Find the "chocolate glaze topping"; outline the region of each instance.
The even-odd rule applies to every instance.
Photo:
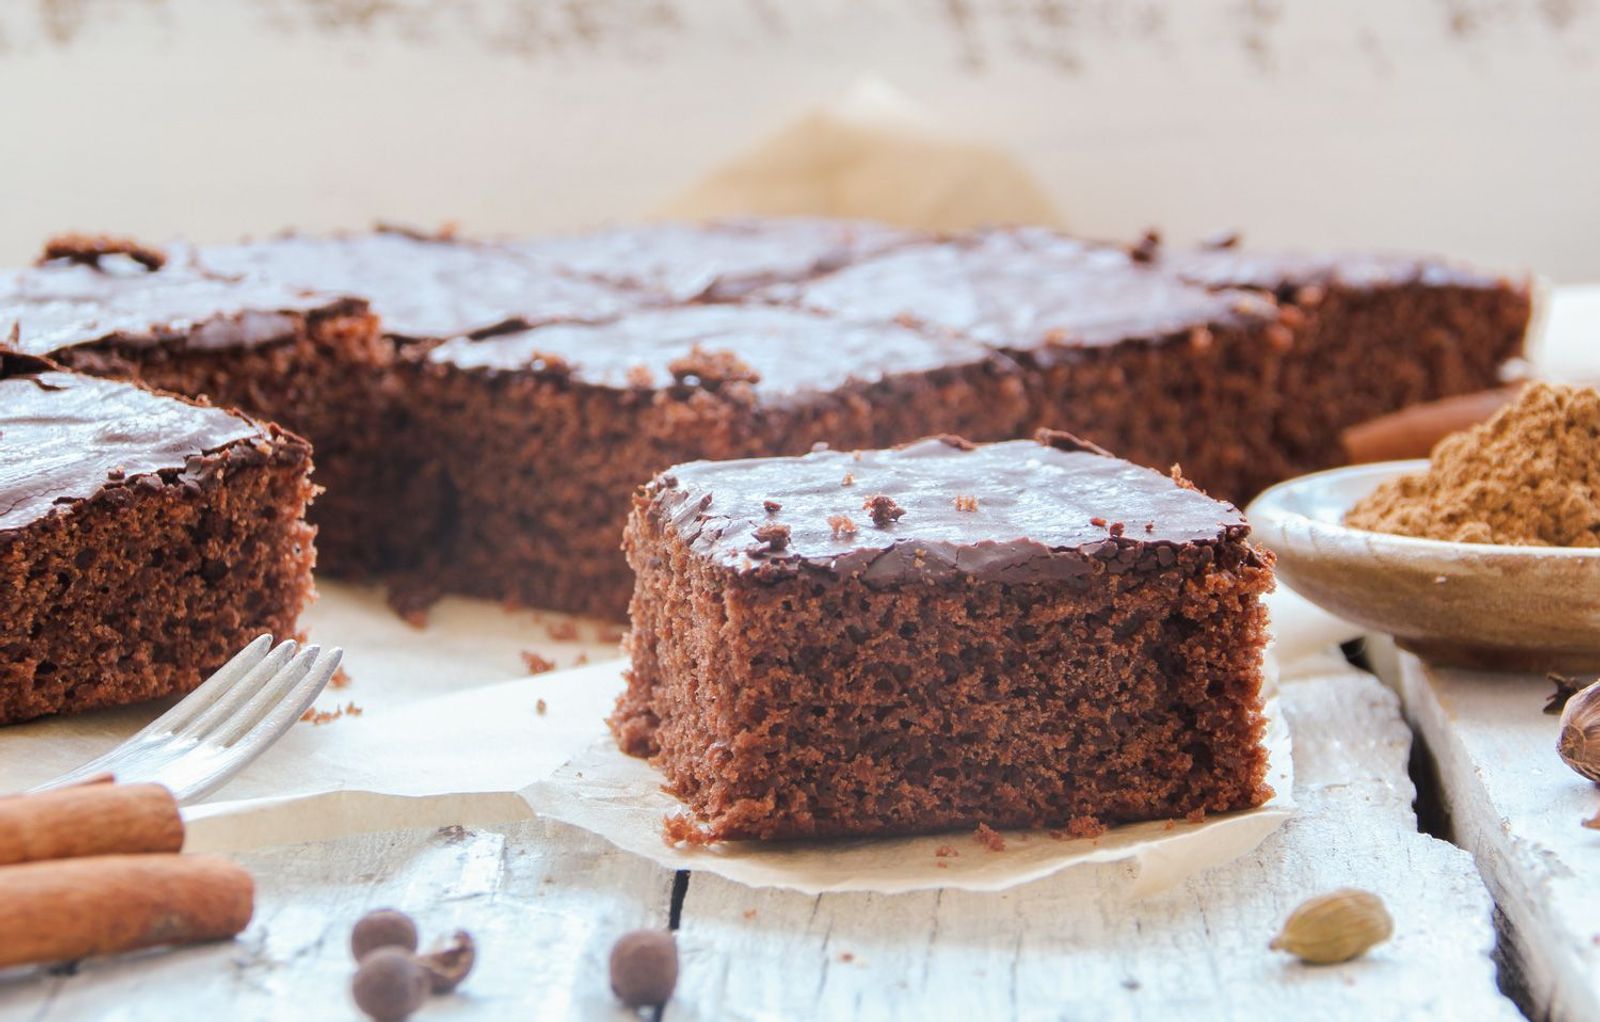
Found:
[[[205,268],[225,274],[264,278],[297,288],[315,288],[360,296],[369,302],[390,335],[414,339],[433,339],[567,320],[592,321],[608,318],[645,300],[597,281],[564,273],[496,244],[421,236],[395,229],[325,236],[288,235],[276,239],[200,249],[197,258]]]
[[[1160,340],[1198,327],[1270,325],[1278,313],[1271,299],[1244,291],[1213,290],[1190,284],[1133,258],[1123,249],[1077,241],[1039,228],[981,232],[938,246],[914,246],[869,260],[807,284],[763,291],[767,298],[860,317],[919,322],[959,332],[980,341],[1047,361],[1054,355],[1069,357],[1072,349],[1135,340]]]
[[[1498,288],[1507,283],[1503,278],[1439,259],[1396,253],[1349,252],[1343,253],[1261,252],[1232,248],[1162,249],[1159,264],[1186,281],[1210,288],[1248,288],[1291,298],[1302,287],[1338,287],[1356,290],[1407,286],[1480,288]]]
[[[916,240],[923,236],[877,223],[801,218],[745,218],[696,223],[673,222],[617,227],[574,236],[535,239],[516,244],[518,250],[536,259],[621,286],[646,290],[677,301],[732,299],[768,285],[801,281]]]
[[[998,369],[1010,369],[1009,362],[977,342],[948,336],[922,334],[891,323],[851,323],[777,306],[712,304],[637,311],[605,324],[560,324],[477,339],[455,338],[428,352],[429,361],[470,369],[502,372],[545,371],[595,386],[664,388],[692,381],[696,362],[730,354],[745,371],[736,378],[753,381],[754,392],[759,398],[777,400],[802,394],[831,391],[853,381],[872,383],[894,374],[919,373],[944,367],[991,363]]]
[[[0,273],[0,339],[16,333],[13,349],[40,356],[75,346],[105,342],[131,346],[173,344],[202,349],[254,346],[293,337],[304,328],[305,318],[313,314],[363,310],[359,301],[273,282],[219,277],[196,269],[186,251],[179,249],[157,270],[149,270],[123,254],[101,258],[96,265],[60,259],[36,267]]]
[[[810,569],[880,585],[970,577],[982,581],[1021,583],[1078,578],[1092,573],[1100,561],[1111,572],[1167,569],[1179,561],[1179,552],[1243,541],[1250,530],[1239,510],[1152,471],[1080,446],[1061,433],[1036,439],[972,446],[956,439],[930,438],[896,449],[852,453],[823,451],[801,457],[689,463],[668,470],[648,486],[653,507],[697,553],[731,569],[770,576]],[[789,527],[784,548],[750,554],[757,530],[775,523]],[[875,516],[862,505],[886,496],[902,514]],[[829,521],[843,515],[856,524],[854,531],[836,529]],[[777,515],[764,510],[770,500],[782,504]],[[840,485],[847,473],[856,485]]]
[[[264,436],[263,428],[237,414],[150,392],[136,385],[61,372],[39,359],[0,355],[0,533],[13,531],[112,487],[139,485],[140,479],[159,473],[165,481],[200,480],[206,475],[207,454],[234,443]]]

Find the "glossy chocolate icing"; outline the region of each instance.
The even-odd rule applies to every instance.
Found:
[[[1216,290],[1190,284],[1138,261],[1120,248],[1079,241],[1038,228],[980,232],[937,245],[913,246],[863,262],[807,284],[764,290],[763,298],[854,316],[925,324],[957,332],[1006,350],[1024,351],[1036,359],[1070,358],[1072,350],[1131,341],[1158,341],[1202,327],[1255,327],[1273,324],[1278,312],[1272,300],[1244,291]]]
[[[695,348],[707,354],[730,353],[757,378],[751,383],[758,398],[776,400],[801,394],[833,391],[852,382],[872,383],[894,374],[920,373],[947,367],[991,363],[998,369],[1010,369],[1009,362],[977,342],[946,335],[919,333],[892,323],[859,323],[824,317],[808,311],[765,305],[708,304],[637,311],[605,324],[560,324],[477,339],[459,337],[430,350],[427,360],[464,369],[500,372],[549,371],[582,383],[611,388],[664,388],[691,378]]]
[[[801,457],[689,463],[669,469],[650,484],[651,507],[697,554],[730,569],[770,576],[808,568],[877,585],[958,579],[1011,583],[1069,580],[1091,574],[1099,561],[1111,572],[1167,569],[1198,548],[1244,540],[1249,528],[1237,508],[1059,434],[1042,438],[975,446],[947,438],[931,438],[895,449],[852,453],[823,451]],[[904,513],[877,525],[864,503],[882,494]],[[789,529],[777,545],[756,531],[774,524]],[[956,497],[976,497],[976,510],[962,510]],[[839,532],[838,515],[849,519],[856,531]]]
[[[13,531],[112,487],[138,485],[140,479],[160,472],[168,480],[203,480],[210,453],[237,442],[264,436],[263,428],[239,415],[151,392],[131,384],[61,372],[39,359],[0,355],[0,533]]]
[[[1440,259],[1397,253],[1363,252],[1322,253],[1253,251],[1234,248],[1162,248],[1155,263],[1185,280],[1210,288],[1243,288],[1270,292],[1292,299],[1300,288],[1309,287],[1361,290],[1408,286],[1483,289],[1504,287],[1508,282],[1504,278]]]
[[[919,234],[868,221],[773,217],[717,220],[703,223],[677,222],[619,226],[576,235],[532,239],[516,243],[516,248],[534,259],[625,287],[642,289],[676,301],[727,301],[768,285],[801,281],[922,238]]]
[[[233,245],[204,247],[198,251],[199,264],[215,272],[277,281],[292,287],[359,295],[370,304],[388,334],[408,339],[435,339],[559,321],[593,321],[608,318],[645,300],[598,281],[565,274],[504,247],[488,243],[429,237],[396,230],[317,236],[295,235]]]
[[[304,328],[306,316],[321,312],[361,311],[360,301],[263,280],[236,280],[205,273],[194,266],[187,251],[174,248],[160,270],[150,271],[125,257],[104,258],[99,266],[61,261],[0,274],[0,344],[25,353],[43,355],[72,347],[105,342],[128,346],[170,344],[195,349],[248,347],[293,337]]]

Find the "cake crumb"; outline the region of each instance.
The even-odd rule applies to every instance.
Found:
[[[953,846],[946,844],[937,847],[934,852],[934,857],[941,858],[958,857],[959,853]]]
[[[299,719],[310,723],[314,726],[322,726],[345,716],[358,717],[363,713],[363,709],[352,702],[342,707],[336,707],[332,710],[321,710],[314,707],[308,708]]]
[[[701,847],[713,844],[714,840],[707,831],[684,814],[668,814],[663,817],[662,826],[663,842],[670,847],[682,845],[693,847]]]
[[[1125,531],[1124,523],[1120,522],[1113,522],[1108,527],[1109,534],[1113,537],[1120,537],[1124,535]]]
[[[1079,839],[1099,837],[1108,830],[1107,825],[1095,816],[1081,816],[1070,819],[1065,830],[1070,837]]]
[[[58,259],[99,268],[101,259],[111,255],[124,255],[147,270],[153,272],[162,268],[167,262],[166,254],[158,249],[141,243],[131,238],[102,234],[69,232],[49,237],[38,261],[41,265]]]
[[[1158,230],[1151,228],[1146,230],[1138,242],[1130,246],[1127,251],[1130,258],[1137,263],[1153,263],[1159,255],[1162,244],[1162,236]]]
[[[978,509],[978,498],[973,495],[957,495],[954,499],[954,504],[957,511],[964,512],[976,512]]]
[[[1090,518],[1090,524],[1095,527],[1100,528],[1104,528],[1107,524],[1107,520],[1099,516]]]
[[[589,663],[589,656],[587,651],[581,650],[576,656],[573,661],[573,666],[581,666]]]
[[[1207,816],[1205,808],[1201,807],[1193,810],[1186,814],[1184,818],[1185,822],[1193,824],[1203,823]]]
[[[630,367],[626,373],[626,382],[631,388],[644,390],[651,389],[654,384],[654,376],[647,366],[639,364]]]
[[[597,641],[608,644],[620,644],[626,638],[626,630],[614,625],[603,625],[597,631]]]
[[[535,675],[544,673],[554,670],[557,666],[554,661],[550,660],[534,650],[523,650],[520,654],[529,675]]]
[[[842,477],[841,486],[846,487],[854,486],[855,480],[853,474],[847,473]]]
[[[741,382],[754,384],[760,381],[761,375],[733,352],[726,350],[708,350],[695,343],[688,354],[669,361],[667,368],[679,386],[701,386],[713,390],[723,384]]]
[[[576,622],[569,620],[563,620],[546,625],[547,634],[552,641],[565,642],[576,641],[579,637],[579,630]]]
[[[1005,850],[1006,844],[1004,837],[985,823],[980,823],[973,833],[974,840],[992,852],[1001,852]]]
[[[886,527],[903,516],[905,512],[891,497],[883,494],[877,494],[866,499],[863,503],[862,508],[868,511],[875,525],[881,528]]]
[[[748,551],[752,556],[781,552],[789,546],[791,527],[780,523],[768,523],[754,529],[754,537],[759,542]]]
[[[849,963],[854,961],[855,957],[853,953],[848,951],[839,953],[838,960],[843,963]]]
[[[330,688],[337,689],[347,688],[352,683],[352,679],[345,669],[341,665],[330,678],[328,683]]]
[[[757,916],[757,910],[753,908],[748,908],[742,914],[743,918],[747,920],[754,920]]]
[[[543,698],[536,699],[535,708],[536,715],[545,715],[549,706]]]
[[[948,862],[944,861],[936,861],[934,864],[935,868],[946,869],[950,868]]]
[[[841,514],[829,516],[827,520],[834,537],[848,536],[853,535],[857,532],[857,527],[851,518]]]
[[[775,515],[782,510],[782,504],[774,500],[768,499],[763,501],[763,508],[768,515]]]

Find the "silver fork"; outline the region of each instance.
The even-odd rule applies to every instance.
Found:
[[[103,755],[32,790],[41,791],[80,783],[110,773],[120,782],[156,782],[168,787],[180,803],[192,802],[216,789],[266,750],[301,717],[325,687],[343,657],[341,648],[301,647],[291,639],[274,647],[270,634],[256,638],[199,687],[135,735]]]

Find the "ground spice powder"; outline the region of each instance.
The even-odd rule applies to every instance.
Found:
[[[1484,423],[1441,440],[1432,451],[1428,472],[1388,481],[1346,513],[1345,524],[1358,528],[1409,536],[1478,543],[1574,547],[1600,547],[1600,390],[1533,383],[1511,404]]]

